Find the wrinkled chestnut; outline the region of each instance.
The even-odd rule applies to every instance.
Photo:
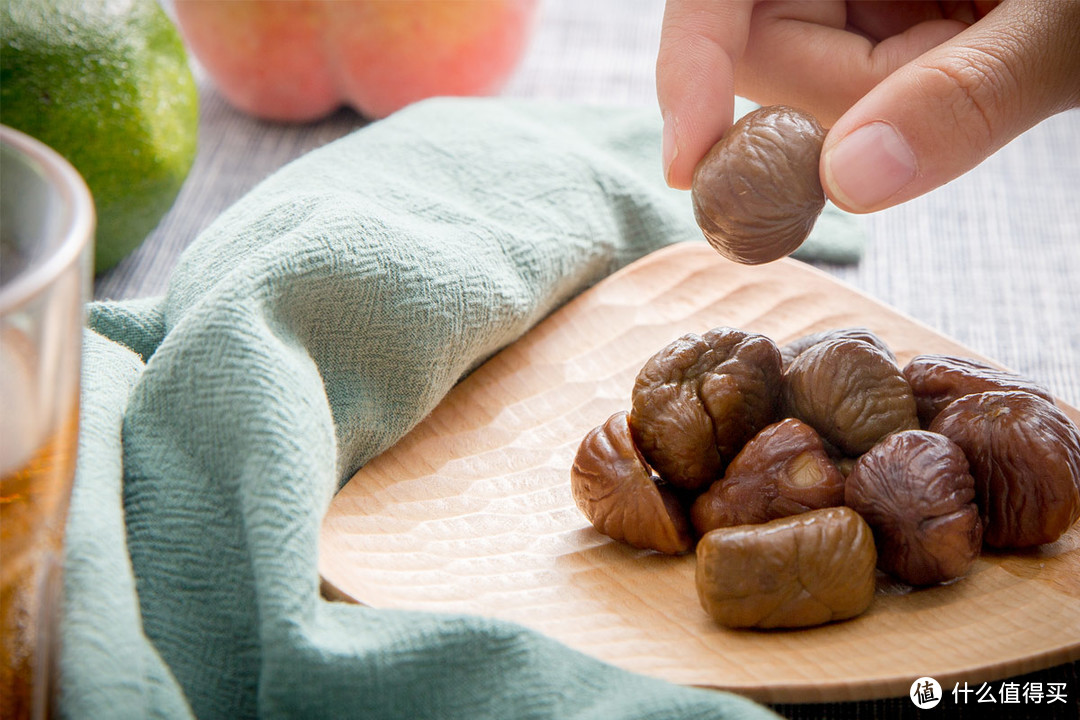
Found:
[[[696,553],[696,587],[701,605],[718,624],[729,627],[805,627],[853,617],[869,608],[875,589],[876,552],[871,530],[856,512],[845,506],[815,510],[757,525],[745,525],[711,531],[699,541]]]
[[[794,340],[787,344],[780,347],[783,366],[786,371],[794,359],[805,350],[814,345],[830,340],[847,338],[865,341],[878,348],[891,360],[896,361],[896,357],[890,347],[878,336],[866,328],[858,327],[827,330],[803,336]]]
[[[945,436],[920,430],[892,434],[860,457],[847,479],[845,498],[847,505],[859,513],[872,528],[878,553],[878,567],[895,577],[913,585],[928,585],[962,577],[978,557],[982,542],[982,526],[975,500],[975,485],[962,449]]]
[[[990,366],[975,360],[943,355],[926,354],[915,357],[904,367],[903,374],[911,386],[916,400],[919,417],[923,427],[928,427],[936,415],[953,401],[965,395],[989,391],[1026,391],[1054,403],[1052,394],[1038,384],[1015,373]]]
[[[1024,548],[1054,541],[1064,533],[1080,515],[1080,432],[1063,412],[1041,397],[1021,391],[991,391],[963,396],[943,409],[931,423],[930,430],[947,436],[962,448],[969,462],[984,527],[984,543],[994,548]]]
[[[728,466],[724,476],[695,500],[691,509],[691,522],[700,535],[717,528],[759,523],[820,508],[842,505],[844,501],[844,477],[826,452],[819,436],[811,427],[793,417],[768,426],[751,439]]]
[[[677,554],[691,550],[693,542],[686,512],[670,488],[660,486],[632,441],[625,411],[620,411],[586,435],[579,447],[571,471],[571,490],[577,506],[598,531],[612,538],[642,549],[652,549],[662,553]]]
[[[898,366],[881,349],[860,340],[840,338],[815,344],[798,355],[784,374],[783,397],[787,413],[806,422],[843,453],[849,456],[857,456],[868,450],[882,438],[894,432],[919,428],[914,397]]]
[[[718,478],[726,465],[755,433],[775,419],[778,406],[781,371],[779,350],[768,337],[729,328],[716,328],[701,335],[687,334],[668,345],[647,361],[638,373],[633,390],[630,426],[634,441],[651,466],[667,481],[680,488],[694,490],[704,487]]]
[[[819,178],[819,161],[825,131],[814,117],[790,107],[770,106],[757,109],[738,120],[700,162],[693,176],[691,193],[695,217],[708,242],[726,258],[746,264],[761,264],[784,257],[798,248],[809,234],[825,203],[825,196]]]

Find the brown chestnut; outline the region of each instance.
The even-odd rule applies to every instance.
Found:
[[[931,423],[930,430],[945,435],[961,447],[967,458],[975,481],[976,497],[984,527],[984,543],[994,548],[1024,548],[1054,541],[1067,531],[1080,515],[1080,431],[1061,410],[1041,397],[1023,391],[990,391],[963,396],[949,404]]]
[[[914,397],[898,366],[884,352],[867,342],[849,338],[841,338],[817,343],[798,355],[784,374],[783,399],[787,412],[812,426],[825,439],[847,456],[857,456],[868,450],[885,436],[898,431],[919,428]]]
[[[687,552],[693,547],[693,540],[686,511],[670,488],[660,484],[633,443],[625,411],[619,411],[586,435],[579,447],[571,471],[571,488],[575,503],[596,529],[603,534],[636,547],[671,554]]]
[[[707,240],[723,257],[746,264],[761,264],[789,255],[806,239],[824,206],[825,197],[819,178],[819,162],[825,131],[813,116],[791,107],[777,105],[759,108],[739,119],[697,165],[693,176],[691,194],[695,217]]]
[[[696,587],[701,605],[717,623],[724,626],[769,628],[810,626],[853,617],[869,608],[875,589],[876,551],[871,530],[856,512],[845,506],[815,510],[757,525],[744,525],[710,531],[699,541],[696,552]]]
[[[920,430],[892,434],[859,458],[847,479],[845,502],[866,520],[873,532],[878,553],[878,568],[911,585],[935,584],[963,576],[978,557],[982,543],[982,526],[975,498],[975,483],[969,471],[967,460],[961,448],[945,436]]]
[[[633,390],[630,426],[634,441],[648,462],[665,480],[682,489],[697,490],[716,480],[726,465],[755,433],[775,419],[778,407],[781,372],[779,349],[768,337],[731,328],[716,328],[701,335],[690,333],[675,340],[647,361],[638,373]]]
[[[925,354],[914,357],[904,368],[903,373],[911,386],[915,397],[920,421],[923,427],[928,427],[936,415],[954,400],[969,394],[990,391],[1023,391],[1031,393],[1053,402],[1053,397],[1050,392],[1036,383],[1016,373],[991,366],[972,359],[936,354]]]
[[[789,418],[768,426],[755,435],[728,466],[724,476],[694,501],[691,510],[691,522],[699,535],[720,527],[760,523],[818,508],[842,505],[844,501],[844,477],[828,455],[818,434],[810,427],[797,419]]]
[[[673,555],[688,552],[694,544],[686,511],[670,488],[663,486],[661,479],[653,475],[647,463],[634,445],[625,411],[619,411],[584,436],[570,470],[570,489],[580,510],[596,529],[611,538],[631,545]]]
[[[859,327],[826,330],[802,336],[780,347],[782,362],[785,370],[789,367],[792,361],[805,350],[814,345],[830,340],[847,338],[865,341],[878,348],[891,360],[896,362],[895,355],[889,346],[878,336],[867,328]]]

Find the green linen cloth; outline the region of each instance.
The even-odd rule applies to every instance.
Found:
[[[91,304],[84,353],[83,427],[69,521],[62,640],[62,712],[70,718],[243,717],[484,718],[759,718],[771,713],[734,695],[672,685],[617,670],[517,625],[480,617],[381,610],[322,600],[316,566],[318,528],[334,492],[360,466],[396,441],[429,412],[460,377],[565,301],[626,263],[670,243],[700,238],[686,195],[662,185],[656,113],[533,102],[445,99],[423,102],[317,150],[278,170],[201,233],[181,259],[163,298]],[[836,221],[837,247],[859,247],[859,229],[828,210],[819,231]]]

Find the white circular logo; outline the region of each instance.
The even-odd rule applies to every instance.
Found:
[[[942,698],[942,690],[940,685],[933,677],[921,677],[913,682],[909,691],[909,695],[914,705],[921,709],[927,709],[932,708],[938,705]]]

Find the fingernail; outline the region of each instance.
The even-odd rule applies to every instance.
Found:
[[[670,168],[678,154],[678,148],[676,143],[675,134],[674,121],[669,112],[664,112],[662,116],[663,120],[662,145],[662,163],[665,179],[670,180]]]
[[[914,179],[917,171],[915,157],[905,140],[891,125],[878,121],[866,124],[847,135],[826,153],[824,164],[826,186],[840,203],[855,211],[868,211],[874,209],[900,191]]]

